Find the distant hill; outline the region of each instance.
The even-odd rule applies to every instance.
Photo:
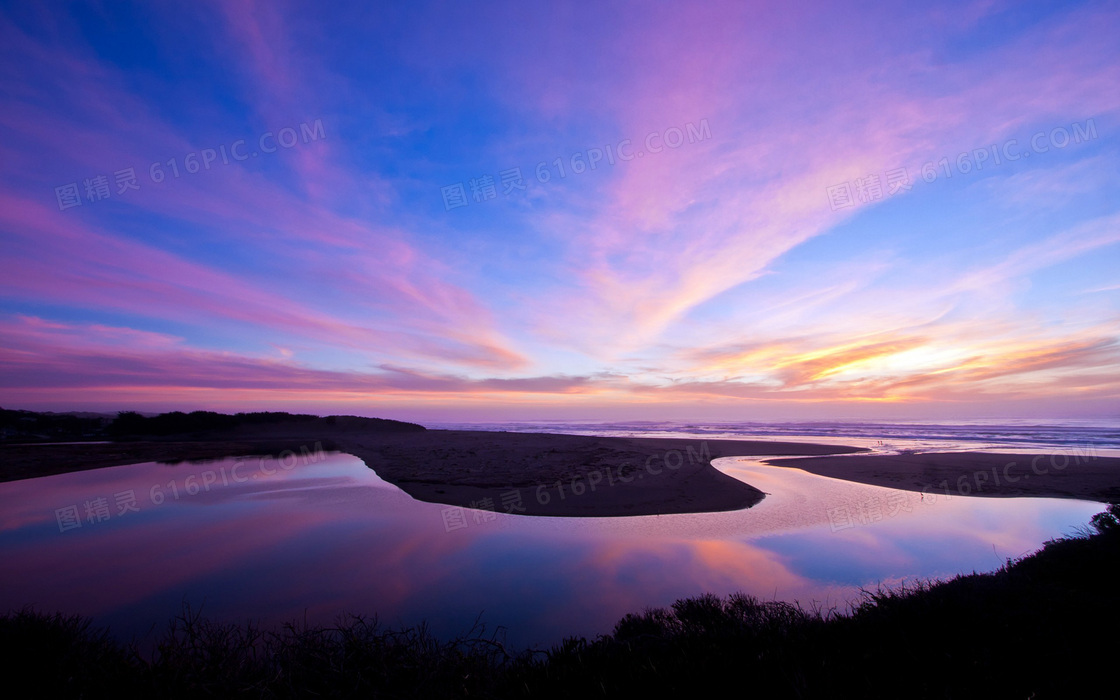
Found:
[[[22,410],[8,410],[0,408],[0,441],[71,441],[104,439],[104,431],[113,419],[112,415],[84,413],[40,413]]]
[[[424,426],[393,420],[352,416],[331,416],[323,417],[307,414],[292,414],[284,412],[262,412],[227,414],[205,411],[186,413],[178,411],[147,417],[135,412],[122,412],[107,428],[108,434],[114,438],[183,435],[215,432],[245,434],[317,433],[348,431],[383,432],[412,432],[425,430]]]
[[[0,409],[0,442],[77,441],[196,435],[202,433],[259,434],[278,435],[296,432],[303,434],[345,432],[410,432],[425,431],[424,427],[416,424],[385,419],[353,416],[320,416],[282,412],[259,412],[228,414],[206,411],[182,412],[178,411],[149,416],[132,411],[122,412],[116,415],[49,413]]]

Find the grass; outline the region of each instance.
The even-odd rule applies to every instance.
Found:
[[[457,639],[437,640],[425,627],[387,630],[368,618],[351,617],[332,627],[285,626],[277,630],[212,622],[185,608],[150,653],[142,654],[80,618],[24,610],[0,617],[0,668],[10,684],[21,683],[43,697],[369,697],[390,698],[465,697],[670,697],[735,693],[767,698],[920,697],[943,698],[1055,698],[1089,696],[1091,688],[1114,686],[1120,624],[1120,506],[1094,517],[1091,531],[1047,543],[1042,550],[990,573],[965,575],[947,581],[866,592],[848,615],[738,595],[723,599],[709,594],[623,617],[610,635],[593,640],[571,638],[545,652],[511,652],[479,626]]]

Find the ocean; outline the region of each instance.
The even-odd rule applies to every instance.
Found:
[[[1091,451],[1102,456],[1120,456],[1120,419],[1050,420],[1007,419],[995,421],[991,420],[886,422],[809,421],[803,422],[713,422],[657,421],[604,422],[598,421],[541,421],[426,423],[426,427],[435,429],[551,433],[627,437],[696,438],[815,442],[869,447],[883,453],[976,450],[1010,452],[1052,451],[1056,449]]]

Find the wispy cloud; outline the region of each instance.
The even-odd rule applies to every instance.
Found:
[[[353,407],[382,400],[440,402],[448,416],[468,415],[482,400],[593,407],[655,404],[677,416],[708,400],[846,406],[1074,395],[1118,402],[1114,289],[1120,211],[1114,167],[1120,111],[1120,12],[1105,2],[1027,11],[1000,2],[961,2],[938,8],[896,7],[872,13],[850,6],[716,2],[699,6],[610,4],[580,9],[502,4],[434,12],[343,3],[313,11],[296,4],[242,0],[181,7],[115,7],[84,17],[14,8],[0,12],[0,239],[7,266],[0,283],[5,399],[53,406],[70,386],[106,405],[166,396],[194,406],[326,397]],[[184,172],[186,155],[242,140],[253,152],[262,133],[321,122],[323,138],[193,173]],[[1033,135],[1091,120],[1093,138],[961,172],[958,156],[1016,141],[1024,153]],[[440,189],[520,166],[527,190],[474,199],[465,208],[445,209]],[[827,188],[904,168],[910,188],[834,208]],[[570,155],[629,139],[633,158],[577,174]],[[84,180],[133,167],[141,188],[91,200]],[[82,205],[60,209],[54,187],[77,183]],[[136,36],[142,62],[116,39],[122,30]],[[669,129],[685,137],[671,148]]]

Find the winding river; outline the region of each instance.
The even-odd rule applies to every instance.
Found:
[[[345,612],[374,616],[387,625],[414,625],[424,621],[441,637],[463,633],[479,622],[517,647],[553,644],[568,636],[605,634],[622,615],[706,592],[724,595],[737,591],[845,612],[863,588],[993,569],[1081,526],[1103,506],[1091,502],[1030,498],[946,498],[846,482],[739,458],[716,459],[715,467],[768,493],[754,508],[735,512],[617,518],[534,518],[421,503],[384,481],[354,456],[336,453],[305,457],[287,466],[252,457],[195,463],[143,463],[0,484],[0,546],[5,572],[0,584],[0,606],[86,614],[124,638],[148,639],[187,603],[212,618],[235,621],[332,623]]]

